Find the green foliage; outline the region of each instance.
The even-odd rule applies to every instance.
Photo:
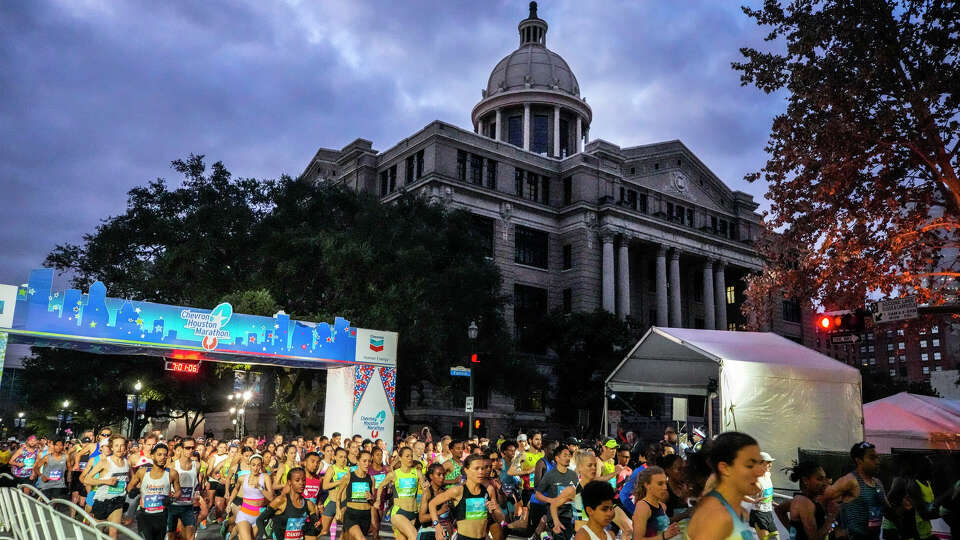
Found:
[[[449,385],[448,366],[462,362],[470,350],[483,351],[486,361],[478,381],[495,387],[521,384],[502,375],[516,365],[502,315],[499,272],[483,252],[472,215],[408,195],[387,206],[375,198],[336,187],[284,178],[274,181],[234,178],[219,161],[207,172],[202,156],[193,155],[172,164],[184,177],[182,185],[172,189],[161,179],[131,190],[126,213],[108,218],[79,245],[59,245],[48,255],[47,264],[74,276],[74,286],[84,288],[101,279],[113,295],[188,306],[208,307],[225,300],[233,304],[235,312],[271,316],[281,308],[299,320],[333,322],[334,315],[344,317],[357,326],[399,331],[398,397],[423,381]],[[300,430],[320,429],[318,409],[323,402],[325,377],[322,371],[256,368],[277,375],[276,409],[286,428]],[[219,404],[218,384],[211,380],[209,388],[157,386],[158,399],[171,408],[204,411]],[[474,319],[480,328],[477,344],[469,344],[466,329]],[[58,371],[69,378],[79,362],[57,364]],[[96,397],[103,388],[90,389]]]
[[[909,382],[902,379],[890,377],[887,373],[861,368],[862,388],[863,403],[868,403],[902,392],[906,392],[914,394],[939,397],[938,392],[931,386],[929,381],[921,381]]]
[[[770,263],[764,275],[750,281],[750,304],[744,307],[759,315],[768,311],[762,304],[785,289],[790,297],[810,298],[840,309],[861,305],[869,290],[893,295],[910,289],[923,301],[944,302],[945,281],[957,278],[957,261],[941,259],[943,247],[956,247],[960,215],[960,122],[960,65],[957,61],[960,12],[956,3],[909,0],[790,2],[766,0],[760,9],[742,8],[747,15],[769,31],[770,50],[740,49],[746,61],[733,64],[744,85],[752,85],[767,93],[786,92],[786,110],[774,119],[767,148],[769,159],[761,171],[747,177],[751,182],[763,178],[769,183],[768,235],[757,247]]]

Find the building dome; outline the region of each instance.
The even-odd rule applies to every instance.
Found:
[[[548,49],[543,45],[535,43],[527,43],[500,61],[493,70],[489,78],[486,95],[492,96],[498,93],[518,89],[537,89],[558,90],[579,98],[580,92],[577,80],[569,66],[561,56]]]

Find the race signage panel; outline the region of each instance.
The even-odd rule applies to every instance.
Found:
[[[879,301],[871,305],[874,321],[877,323],[911,319],[918,318],[918,308],[915,296],[911,297],[897,298]]]
[[[32,270],[28,284],[12,287],[14,306],[8,307],[11,286],[0,287],[0,300],[3,304],[0,326],[11,335],[9,340],[41,346],[68,347],[97,353],[142,354],[183,358],[183,351],[199,351],[195,359],[314,368],[327,368],[339,365],[369,364],[392,367],[396,365],[397,333],[351,327],[348,320],[337,317],[333,324],[293,320],[282,311],[270,317],[234,313],[230,303],[221,303],[211,310],[108,297],[106,287],[99,281],[92,284],[86,293],[76,289],[54,290],[52,269]]]

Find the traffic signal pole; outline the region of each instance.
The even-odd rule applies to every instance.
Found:
[[[474,424],[473,419],[474,415],[473,410],[472,406],[468,416],[468,438],[473,438],[473,426]],[[469,394],[472,399],[474,395],[474,367],[472,364],[471,366],[469,378]]]

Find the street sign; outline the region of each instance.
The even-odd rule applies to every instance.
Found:
[[[870,308],[873,313],[874,323],[880,323],[918,318],[918,310],[915,296],[909,296],[911,297],[897,298],[879,301],[871,305]]]
[[[450,376],[458,376],[469,377],[471,373],[471,369],[463,366],[454,366],[450,368]]]
[[[831,344],[855,344],[859,339],[858,335],[854,334],[835,334],[831,336]]]
[[[465,412],[468,413],[472,413],[474,409],[474,397],[472,396],[468,396],[466,397],[465,408]]]

